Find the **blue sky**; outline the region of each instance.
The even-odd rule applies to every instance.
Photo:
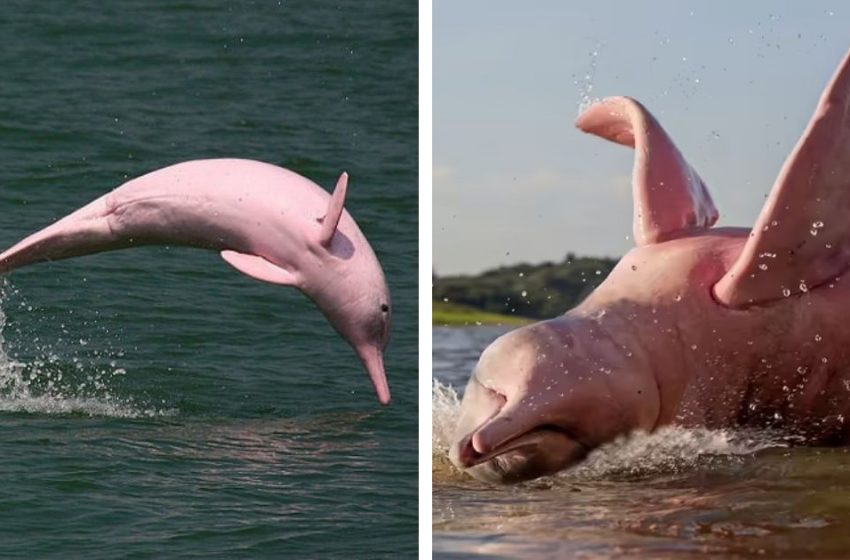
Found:
[[[720,225],[752,226],[786,156],[797,141],[828,79],[850,45],[850,7],[838,2],[755,1],[606,3],[550,1],[527,2],[434,0],[433,13],[433,259],[438,274],[471,273],[504,264],[562,259],[566,253],[619,257],[632,247],[630,182],[632,151],[579,132],[572,126],[583,100],[614,95],[637,97],[655,115],[708,186],[721,215]]]

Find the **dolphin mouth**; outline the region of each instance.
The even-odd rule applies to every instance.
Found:
[[[456,448],[455,462],[463,469],[468,469],[491,461],[509,453],[526,449],[536,449],[543,440],[550,440],[554,438],[562,440],[565,445],[575,448],[574,455],[583,457],[590,451],[590,447],[582,443],[561,427],[553,425],[543,425],[507,441],[496,448],[486,453],[481,453],[476,450],[472,441],[473,437],[477,430],[470,433],[461,440]]]

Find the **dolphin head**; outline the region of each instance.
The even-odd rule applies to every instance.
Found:
[[[388,345],[391,322],[391,304],[388,291],[385,284],[359,299],[351,306],[345,324],[339,327],[346,330],[344,336],[352,346],[360,359],[372,383],[379,402],[384,405],[389,404],[390,400],[390,393],[384,369],[383,358],[383,353]]]
[[[566,318],[559,318],[519,329],[500,337],[483,352],[465,391],[449,455],[454,464],[479,480],[497,483],[514,483],[556,473],[582,460],[590,450],[636,428],[651,429],[657,419],[658,397],[656,382],[645,375],[633,374],[619,347],[597,332]]]
[[[302,288],[314,301],[339,334],[353,347],[371,380],[379,402],[385,405],[390,403],[390,394],[383,363],[383,354],[388,344],[391,321],[391,304],[389,290],[380,264],[368,241],[350,215],[343,208],[347,191],[348,173],[342,173],[328,202],[326,213],[319,221],[321,225],[317,243],[312,247],[317,258],[316,276],[323,279],[320,283],[320,289],[307,285]]]
[[[334,328],[352,347],[361,361],[372,383],[379,402],[385,405],[390,403],[390,394],[383,363],[383,354],[388,344],[391,325],[392,305],[388,288],[380,264],[360,231],[348,230],[344,238],[352,243],[354,253],[342,258],[330,251],[321,260],[320,273],[326,280],[318,290],[309,285],[303,290],[316,304]]]
[[[383,354],[389,342],[392,312],[392,305],[388,288],[379,264],[368,245],[356,248],[355,255],[349,260],[338,259],[332,255],[325,259],[321,271],[329,280],[319,290],[307,289],[303,290],[316,304],[336,331],[351,345],[360,359],[372,383],[379,402],[385,405],[390,403],[390,394],[383,363]],[[350,262],[355,260],[366,261],[362,263]]]

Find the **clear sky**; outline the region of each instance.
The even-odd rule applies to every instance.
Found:
[[[573,125],[583,99],[627,94],[643,102],[655,115],[708,186],[721,215],[720,225],[752,226],[786,156],[799,138],[828,79],[850,46],[850,6],[841,2],[753,1],[688,2],[684,1],[616,2],[435,0],[433,7],[433,262],[437,274],[470,273],[505,264],[562,260],[566,252],[595,256],[620,256],[632,246],[630,180],[633,151],[577,131]]]

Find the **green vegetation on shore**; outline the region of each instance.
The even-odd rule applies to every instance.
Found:
[[[491,313],[462,305],[443,302],[432,301],[432,324],[436,326],[470,326],[493,325],[521,325],[529,323],[532,319],[515,316]]]
[[[432,281],[433,325],[522,324],[531,320],[555,317],[575,306],[603,281],[616,264],[617,260],[606,258],[578,257],[569,253],[562,263],[547,262],[537,265],[522,264],[497,268],[477,275],[466,275],[439,277],[435,274]]]

